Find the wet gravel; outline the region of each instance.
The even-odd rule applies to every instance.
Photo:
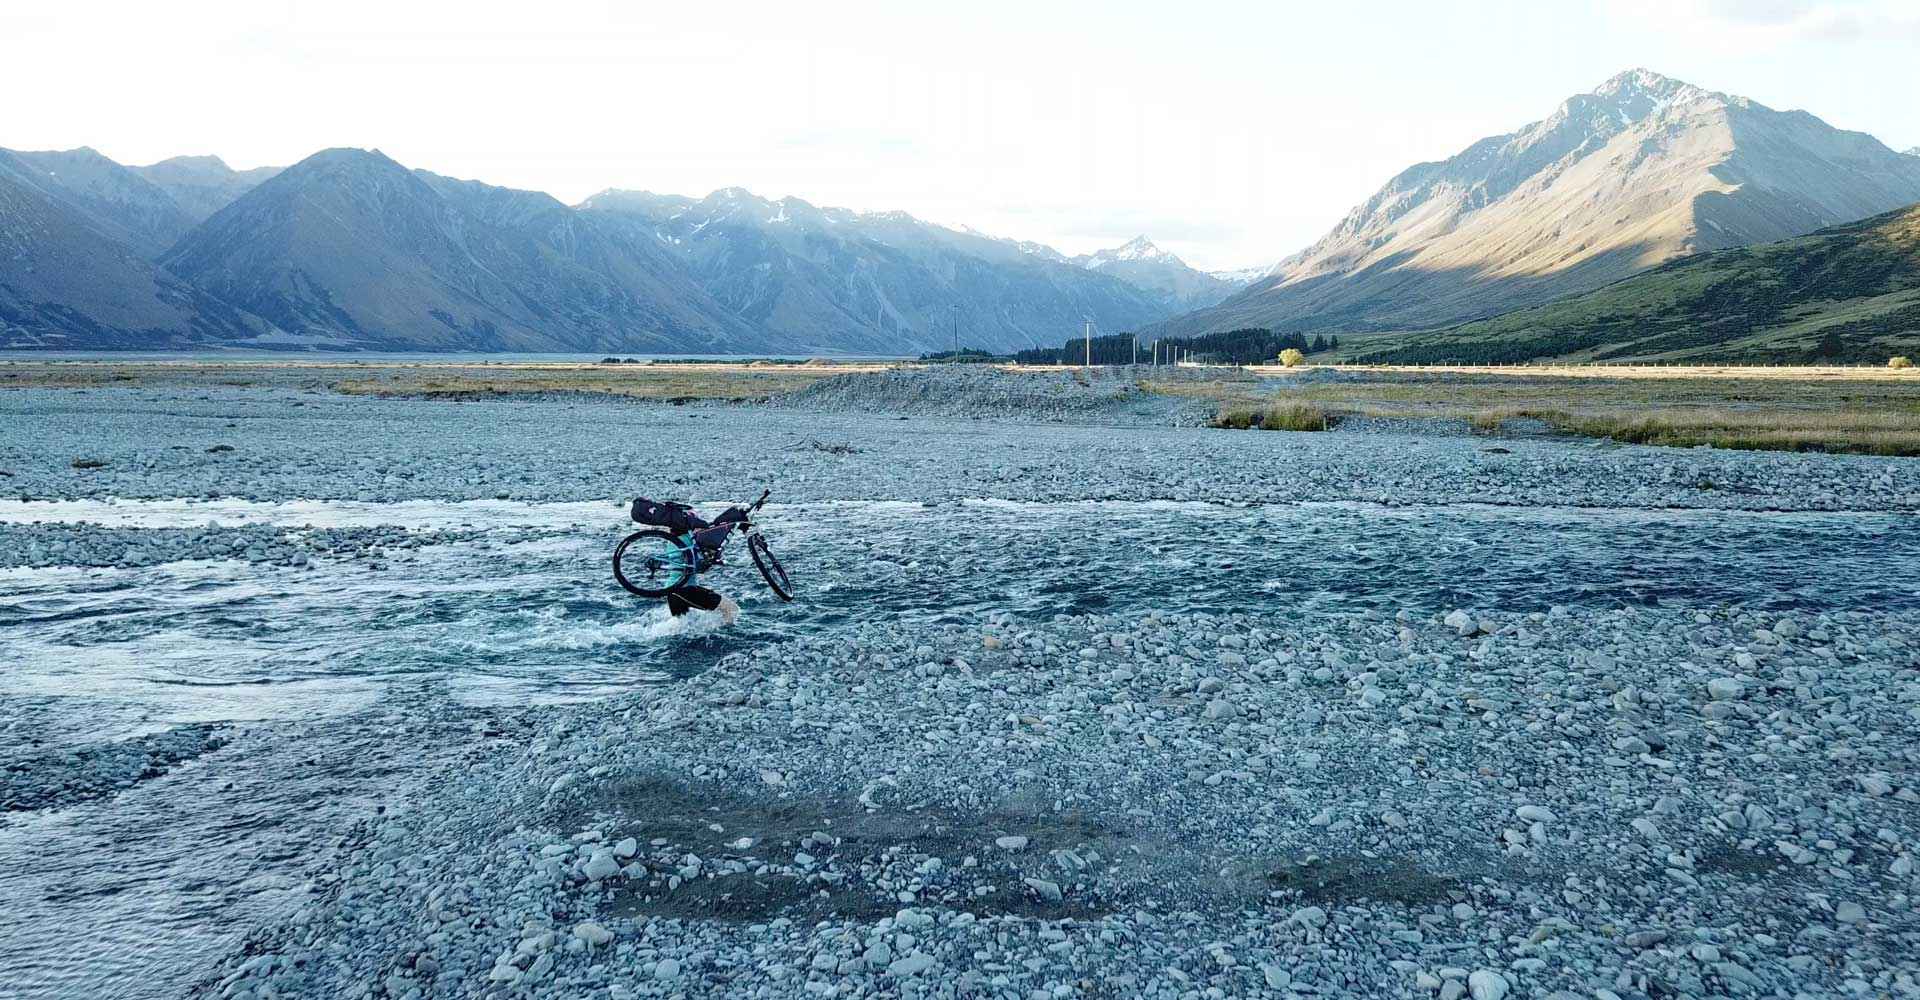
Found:
[[[8,740],[4,758],[0,756],[0,811],[22,811],[57,807],[107,796],[159,775],[174,766],[221,747],[225,741],[219,726],[191,725],[121,741],[88,745],[75,749],[40,749],[34,742]]]
[[[228,526],[213,524],[198,529],[109,527],[82,522],[0,524],[0,569],[61,567],[134,568],[188,560],[235,559],[259,565],[305,567],[315,559],[348,560],[375,564],[391,555],[432,545],[461,543],[477,539],[479,532],[454,530],[411,530],[400,527],[299,528],[252,525]],[[517,532],[515,541],[533,536],[533,532]]]

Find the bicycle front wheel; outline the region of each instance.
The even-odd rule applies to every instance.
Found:
[[[748,548],[754,562],[771,590],[783,601],[794,601],[794,590],[787,573],[770,551],[763,537],[756,534],[748,541]]]
[[[686,584],[693,575],[693,551],[670,533],[662,530],[643,530],[629,535],[619,543],[612,558],[615,578],[627,590],[639,596],[649,598],[663,598],[671,591]]]

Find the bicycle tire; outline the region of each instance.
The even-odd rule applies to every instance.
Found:
[[[789,576],[776,558],[770,551],[763,537],[756,534],[748,541],[748,548],[754,562],[769,587],[781,600],[789,602],[794,601],[794,592]]]
[[[612,560],[615,579],[628,591],[638,596],[649,598],[664,598],[672,591],[687,584],[691,578],[690,551],[678,537],[667,531],[654,529],[635,532],[624,538],[615,549]],[[632,547],[644,540],[645,544],[637,549]]]

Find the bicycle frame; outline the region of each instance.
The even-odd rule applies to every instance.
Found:
[[[737,520],[720,522],[680,534],[676,538],[692,555],[689,584],[698,575],[720,564],[724,547],[733,534],[739,534],[743,541],[752,537],[759,530],[752,520],[752,513],[765,503],[771,491],[767,491],[754,504],[740,507],[741,515]],[[703,534],[712,534],[716,540],[710,543],[701,540]]]

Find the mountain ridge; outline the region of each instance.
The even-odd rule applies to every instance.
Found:
[[[1835,129],[1805,111],[1778,112],[1747,99],[1714,92],[1642,69],[1617,74],[1591,92],[1567,98],[1547,117],[1507,134],[1480,139],[1449,159],[1410,166],[1365,200],[1316,243],[1280,261],[1268,275],[1219,305],[1177,318],[1156,329],[1182,335],[1248,326],[1335,332],[1431,328],[1483,317],[1590,289],[1673,258],[1705,250],[1784,238],[1920,200],[1920,162],[1893,152],[1868,135]]]
[[[124,241],[67,198],[51,193],[37,178],[46,161],[28,162],[0,149],[0,347],[127,349],[179,348],[259,336],[267,332],[265,324],[168,273]]]
[[[173,157],[143,166],[134,166],[129,169],[167,193],[193,224],[197,225],[282,169],[278,167],[262,167],[241,171],[232,170],[220,157],[212,155],[188,155]]]
[[[562,351],[716,349],[732,343],[759,346],[760,338],[707,301],[671,267],[647,258],[655,249],[622,245],[579,223],[565,206],[544,193],[517,191],[410,170],[379,151],[325,149],[272,176],[206,220],[160,260],[169,270],[274,323],[290,336],[315,346],[419,350]]]
[[[895,351],[922,352],[948,349],[954,341],[991,350],[1017,350],[1077,329],[1090,320],[1100,329],[1122,329],[1167,317],[1174,310],[1152,293],[1111,276],[1083,270],[1047,247],[936,225],[900,211],[865,212],[816,205],[794,196],[769,200],[740,187],[726,187],[700,198],[616,189],[600,191],[577,205],[582,212],[623,220],[677,251],[707,291],[747,319],[813,350],[830,331],[862,345],[896,345]]]
[[[1877,216],[1777,242],[1711,251],[1678,259],[1580,295],[1443,330],[1407,336],[1394,345],[1358,346],[1354,351],[1361,361],[1390,363],[1514,363],[1544,360],[1766,363],[1885,361],[1892,354],[1920,354],[1920,203]]]
[[[1241,283],[1193,268],[1176,255],[1160,248],[1144,235],[1138,235],[1121,246],[1071,258],[1071,262],[1089,270],[1099,270],[1159,295],[1172,308],[1179,310],[1202,308],[1222,301],[1236,290]]]
[[[91,149],[0,153],[8,214],[0,222],[13,253],[0,267],[0,346],[185,345],[221,342],[290,348],[906,354],[964,345],[1004,351],[1057,342],[1092,321],[1097,331],[1160,334],[1256,326],[1377,336],[1456,325],[1597,288],[1679,256],[1811,231],[1920,198],[1920,155],[1895,153],[1869,136],[1638,69],[1562,101],[1548,117],[1399,173],[1319,241],[1269,267],[1210,273],[1195,269],[1142,234],[1120,245],[1070,257],[1046,245],[930,223],[900,211],[861,212],[723,187],[701,198],[609,188],[571,207],[550,196],[410,169],[375,150],[325,149],[290,167],[235,171],[217,156],[182,156],[128,168]]]

